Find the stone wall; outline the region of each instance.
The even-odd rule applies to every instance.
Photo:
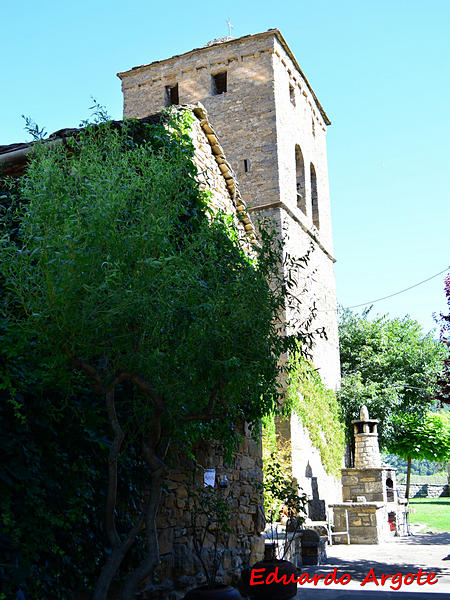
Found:
[[[410,498],[425,498],[450,497],[450,490],[448,484],[431,484],[426,483],[422,484],[410,484]],[[406,484],[397,484],[397,488],[399,496],[403,498],[405,497],[406,488]]]
[[[355,452],[354,467],[361,469],[381,466],[381,460],[378,442],[378,433],[355,433]]]
[[[278,181],[276,165],[273,159],[276,141],[275,104],[271,88],[273,80],[272,56],[273,50],[273,36],[263,37],[254,36],[230,43],[217,45],[197,50],[120,74],[124,98],[124,117],[139,117],[159,111],[164,107],[165,87],[176,82],[179,87],[179,100],[181,104],[199,102],[204,105],[223,145],[226,155],[239,179],[241,192],[244,199],[251,198],[253,203],[264,203],[268,197],[273,199],[278,193]],[[220,71],[227,71],[227,93],[212,96],[211,76]],[[249,160],[249,171],[245,172],[243,159]]]
[[[193,161],[197,169],[197,179],[200,189],[207,191],[211,194],[210,203],[214,211],[234,216],[234,220],[240,242],[247,255],[253,255],[253,245],[256,241],[254,226],[247,212],[246,204],[242,199],[238,184],[231,166],[224,154],[223,149],[214,130],[209,122],[207,113],[203,106],[199,103],[195,105],[189,105],[177,110],[189,110],[197,117],[192,124],[190,134],[195,150]]]
[[[387,495],[386,484],[387,474],[392,471],[379,468],[367,468],[363,469],[347,468],[342,470],[342,492],[344,501],[351,501],[358,497],[364,496],[368,502],[387,502]]]
[[[231,465],[225,465],[219,448],[200,448],[197,454],[197,461],[205,468],[214,468],[216,472],[216,484],[225,475],[228,481],[228,487],[220,492],[230,505],[233,517],[230,523],[231,532],[224,541],[221,566],[219,570],[217,580],[227,584],[236,584],[243,569],[263,558],[264,552],[264,540],[260,534],[264,527],[264,517],[260,494],[255,488],[254,483],[262,481],[261,443],[253,441],[247,430],[242,446],[234,456]],[[179,470],[171,473],[166,483],[167,491],[161,513],[158,519],[159,538],[162,563],[158,573],[161,583],[159,589],[171,593],[171,599],[180,598],[185,590],[203,584],[205,580],[200,563],[193,550],[191,519],[193,500],[190,495],[190,478],[188,461],[182,461],[183,467]],[[213,539],[206,538],[204,555],[207,561],[212,551]],[[144,597],[153,598],[156,590]]]
[[[243,426],[244,441],[229,466],[225,464],[219,447],[199,447],[196,453],[197,461],[204,469],[216,469],[216,489],[219,481],[225,475],[229,485],[220,492],[230,505],[234,517],[230,525],[231,531],[224,543],[221,566],[218,575],[218,582],[237,583],[243,568],[263,558],[264,550],[264,540],[261,535],[265,524],[261,493],[255,486],[262,484],[262,454],[261,443],[252,439],[249,431]],[[192,464],[180,455],[178,464],[183,465],[171,472],[166,484],[166,493],[158,522],[160,550],[162,562],[159,572],[160,586],[145,593],[144,598],[156,598],[161,593],[173,598],[182,597],[186,589],[202,584],[205,580],[200,563],[193,550],[191,519],[193,500],[190,493]],[[250,254],[252,250],[253,226],[248,218],[239,217],[239,208],[245,208],[230,166],[226,160],[203,107],[197,105],[183,108],[177,110],[191,110],[196,117],[193,122],[190,134],[195,150],[193,161],[197,168],[200,187],[211,192],[211,205],[215,211],[219,210],[234,215],[240,238],[244,248]],[[205,545],[206,562],[212,550],[213,539],[207,537]],[[202,486],[202,472],[196,486]]]
[[[312,444],[307,430],[302,425],[296,415],[292,415],[290,422],[291,444],[293,461],[293,475],[300,483],[304,492],[308,494],[311,499],[308,515],[310,519],[318,521],[326,520],[326,508],[330,503],[340,501],[342,497],[342,493],[340,483],[337,479],[329,476],[326,472],[322,464],[319,451]]]
[[[377,544],[389,539],[389,531],[388,527],[387,514],[383,503],[371,502],[364,503],[354,503],[338,504],[334,505],[334,519],[335,531],[343,532],[347,530],[346,521],[346,513],[348,518],[350,541],[353,544]],[[346,536],[337,536],[332,539],[338,543],[347,543]]]

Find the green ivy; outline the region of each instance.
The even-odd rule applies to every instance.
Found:
[[[345,449],[345,429],[341,409],[334,392],[324,385],[317,371],[311,362],[297,355],[291,362],[286,401],[283,407],[284,416],[289,417],[293,411],[297,414],[302,423],[308,431],[312,444],[319,450],[322,463],[327,473],[339,476]]]
[[[262,443],[264,452],[272,453],[277,447],[277,440],[276,431],[275,418],[274,414],[270,414],[265,416],[262,420]]]

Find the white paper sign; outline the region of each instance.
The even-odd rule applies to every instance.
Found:
[[[216,473],[215,469],[205,469],[204,474],[204,486],[209,486],[214,487],[215,483],[215,475]]]

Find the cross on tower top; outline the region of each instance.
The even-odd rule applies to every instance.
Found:
[[[233,27],[234,29],[234,27],[231,23],[230,18],[228,18],[226,22],[227,22],[228,27],[229,31],[229,34],[228,34],[231,38],[231,31]]]

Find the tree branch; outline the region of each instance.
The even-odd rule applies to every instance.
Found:
[[[197,413],[189,415],[185,415],[179,419],[184,422],[197,421],[209,421],[215,419],[220,419],[226,417],[228,413],[225,412],[221,413],[214,413],[212,414],[207,412],[205,413]]]
[[[97,394],[101,394],[105,393],[105,389],[101,378],[96,369],[89,364],[72,355],[67,349],[65,352],[73,366],[79,370],[83,371],[88,377],[94,381],[94,390]]]
[[[115,409],[114,394],[114,389],[110,389],[106,394],[106,403],[109,420],[114,434],[114,438],[110,450],[108,468],[108,486],[106,508],[105,528],[108,538],[113,548],[120,545],[121,541],[116,529],[115,520],[115,510],[117,495],[117,467],[118,457],[124,437],[124,433],[120,426]]]
[[[126,582],[122,592],[122,600],[133,600],[135,594],[139,585],[145,577],[150,576],[158,563],[159,559],[159,544],[156,520],[161,502],[162,490],[162,484],[167,468],[163,461],[159,458],[149,445],[144,442],[143,447],[144,458],[152,469],[150,497],[147,507],[146,521],[147,539],[147,552],[146,556],[139,566],[132,572]],[[167,439],[163,448],[163,456],[167,451],[169,442]],[[152,467],[157,465],[156,470]]]
[[[224,384],[223,380],[219,380],[219,382],[214,386],[213,390],[210,395],[208,402],[208,407],[206,411],[207,412],[203,412],[185,415],[179,418],[181,421],[185,422],[196,421],[194,420],[202,421],[206,421],[218,418],[224,418],[227,414],[227,412],[221,413],[214,413],[217,398],[220,392],[223,388]]]
[[[148,508],[148,501],[144,508],[141,512],[135,526],[130,531],[126,539],[121,545],[114,548],[108,559],[102,568],[100,576],[97,581],[95,591],[93,596],[93,600],[106,600],[111,582],[127,553],[133,544],[137,535],[144,525],[146,515]]]

